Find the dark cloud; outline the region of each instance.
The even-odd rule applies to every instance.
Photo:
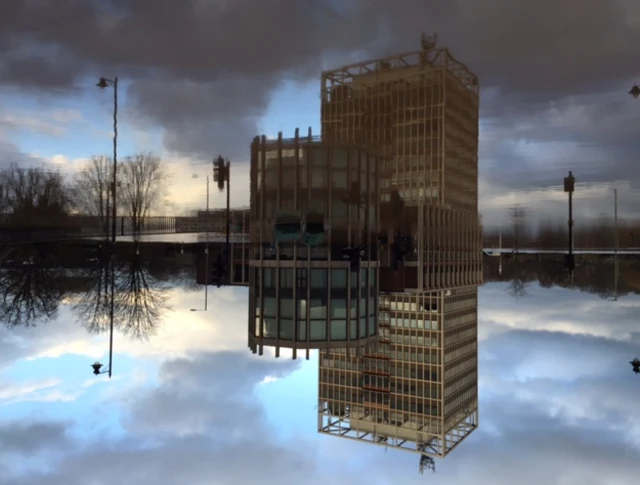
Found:
[[[640,80],[637,47],[640,43],[640,4],[633,0],[590,1],[576,0],[555,1],[495,0],[491,2],[439,0],[343,0],[241,0],[62,0],[55,2],[4,0],[0,29],[0,84],[29,91],[76,92],[100,76],[118,74],[126,91],[122,116],[143,126],[162,127],[164,147],[172,152],[206,160],[221,153],[235,160],[247,160],[250,140],[257,133],[273,92],[285,81],[318,81],[321,70],[367,58],[418,49],[419,32],[438,32],[439,41],[480,77],[482,128],[480,147],[481,198],[491,202],[482,206],[488,228],[504,208],[505,201],[490,201],[498,196],[561,183],[568,170],[573,170],[580,183],[590,184],[628,180],[632,189],[640,189],[637,155],[640,151],[640,106],[627,93],[633,82]],[[620,208],[625,214],[638,215],[637,194],[620,195]],[[576,207],[585,215],[602,212],[603,200],[595,199]],[[534,207],[543,220],[558,214],[556,205]]]
[[[279,378],[284,377],[300,366],[298,362],[254,357],[243,352],[219,352],[196,355],[189,359],[174,360],[163,363],[159,370],[161,386],[137,398],[126,425],[127,429],[140,433],[165,434],[172,436],[206,436],[211,433],[227,436],[234,442],[251,442],[256,435],[264,435],[270,431],[266,428],[266,417],[264,411],[256,401],[253,393],[256,386],[266,377]]]
[[[45,449],[55,449],[63,445],[69,445],[70,441],[66,434],[68,424],[64,423],[48,422],[44,421],[0,423],[0,456],[3,454],[33,454]]]

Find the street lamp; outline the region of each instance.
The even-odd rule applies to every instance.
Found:
[[[113,141],[113,169],[112,192],[113,203],[112,212],[112,250],[115,254],[116,230],[116,192],[117,170],[117,137],[118,133],[117,128],[118,90],[118,78],[116,77],[112,80],[101,77],[96,85],[98,87],[102,89],[112,86],[114,94],[113,123],[114,132]]]
[[[640,95],[640,87],[636,84],[634,84],[634,85],[629,92],[629,94],[633,96],[636,100]]]
[[[226,196],[226,232],[225,253],[226,273],[228,276],[230,269],[230,240],[229,242],[230,234],[230,160],[225,160],[222,156],[218,156],[213,162],[213,174],[214,180],[217,184],[220,191],[224,190],[225,182],[227,191]]]
[[[573,211],[572,198],[575,187],[575,178],[570,170],[568,176],[564,178],[564,192],[568,194],[568,253],[565,259],[565,268],[573,272],[575,265],[573,251]]]
[[[110,313],[110,325],[109,348],[109,362],[108,369],[101,371],[103,365],[97,361],[90,366],[93,368],[93,374],[97,376],[98,375],[107,373],[110,379],[112,376],[113,348],[114,320],[114,307],[115,285],[115,260],[112,256],[111,261],[111,272]]]

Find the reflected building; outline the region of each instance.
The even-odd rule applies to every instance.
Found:
[[[318,432],[414,451],[424,457],[445,456],[478,427],[477,376],[477,288],[482,282],[481,226],[478,211],[478,79],[445,48],[436,48],[435,38],[423,37],[420,51],[359,63],[322,73],[322,136],[327,143],[349,143],[377,147],[381,155],[380,168],[381,226],[385,232],[380,252],[379,343],[359,357],[340,350],[320,353]]]
[[[278,357],[282,348],[292,349],[294,359],[301,350],[308,359],[310,349],[345,349],[350,356],[377,342],[378,329],[377,325],[379,204],[379,160],[375,154],[350,145],[324,143],[312,136],[311,131],[303,138],[296,129],[295,138],[270,140],[263,136],[254,139],[251,149],[251,185],[249,283],[249,348],[262,355],[265,347],[273,347]]]

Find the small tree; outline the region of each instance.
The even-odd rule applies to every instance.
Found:
[[[98,217],[100,226],[104,232],[104,235],[108,233],[108,222],[112,203],[110,189],[113,175],[112,158],[102,155],[94,155],[75,177],[73,192],[73,205],[76,210],[82,214],[91,216]]]
[[[64,227],[66,223],[70,204],[69,190],[65,185],[60,173],[42,168],[22,169],[14,165],[0,174],[0,184],[3,189],[8,221],[10,225],[27,228],[42,227]]]
[[[167,171],[161,162],[160,158],[150,153],[143,153],[132,156],[126,157],[123,164],[118,167],[119,173],[118,201],[123,214],[132,218],[134,231],[140,231],[140,221],[153,210],[159,208],[165,201],[168,177]]]

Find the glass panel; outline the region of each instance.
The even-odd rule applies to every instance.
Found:
[[[347,205],[345,201],[341,200],[341,196],[335,193],[332,202],[332,216],[332,221],[337,221],[344,222],[348,220],[348,216]]]
[[[333,150],[332,157],[333,155],[332,163],[333,168],[347,168],[347,160],[348,154],[345,149],[338,148]]]
[[[293,340],[293,319],[280,319],[280,333],[279,337],[282,339]]]
[[[331,318],[347,318],[347,312],[346,303],[347,303],[345,299],[331,299]]]
[[[298,300],[298,308],[297,312],[299,321],[300,320],[302,320],[306,319],[306,311],[307,307],[305,299],[302,299]]]
[[[376,335],[377,329],[376,323],[376,319],[375,315],[371,315],[373,316],[369,316],[369,336],[373,336]]]
[[[305,165],[300,165],[298,171],[298,184],[299,188],[307,189],[308,188],[307,181],[307,176],[308,178],[307,171],[307,166]]]
[[[276,322],[275,318],[264,318],[263,323],[263,337],[266,338],[275,338],[276,336]]]
[[[335,165],[332,171],[332,188],[337,189],[347,189],[347,174],[346,170],[335,169]]]
[[[360,335],[363,336],[367,335],[367,318],[365,317],[361,317],[360,320]]]
[[[356,318],[358,316],[357,314],[358,300],[354,298],[352,298],[350,304],[350,315],[352,318]]]
[[[280,317],[283,318],[293,318],[293,300],[291,299],[281,299],[280,302]]]
[[[293,288],[293,268],[284,268],[280,270],[280,280],[279,282],[280,288]]]
[[[297,324],[298,336],[298,340],[301,341],[305,341],[306,339],[306,329],[307,321],[305,320],[301,321],[299,320]]]
[[[378,312],[376,312],[377,308],[376,300],[378,300],[374,297],[371,297],[367,300],[369,300],[369,304],[368,313],[370,315],[374,315]]]
[[[264,268],[263,271],[263,283],[265,288],[275,288],[275,269],[273,268]]]
[[[310,340],[315,341],[327,341],[326,328],[326,320],[318,320],[316,321],[311,321],[310,324],[311,329],[310,330]]]
[[[275,317],[276,313],[276,299],[274,298],[265,297],[264,299],[263,314],[265,316],[271,317]]]
[[[363,288],[367,286],[367,279],[368,271],[366,268],[362,268],[360,272],[360,287]]]
[[[313,167],[312,170],[311,188],[327,188],[327,171],[325,167]]]
[[[316,289],[326,289],[328,285],[327,280],[327,270],[323,269],[311,269],[311,288]]]
[[[351,319],[350,322],[350,339],[355,340],[353,339],[357,339],[357,319]]]
[[[312,300],[310,307],[310,319],[327,319],[327,306],[320,300]]]
[[[331,340],[346,340],[347,336],[347,320],[331,320]]]
[[[347,289],[347,269],[331,269],[331,288],[338,288]]]

